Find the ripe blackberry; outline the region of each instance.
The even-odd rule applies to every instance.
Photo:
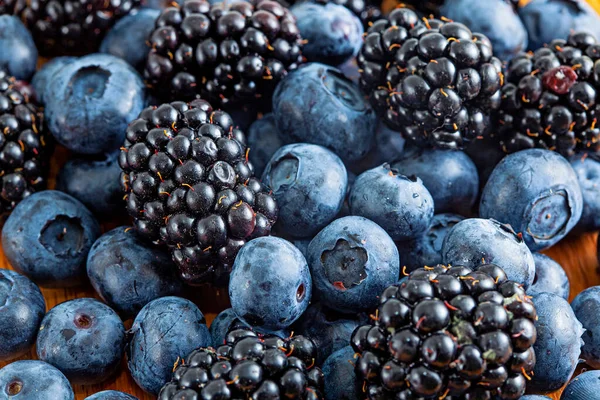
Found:
[[[374,107],[389,127],[400,132],[408,139],[418,145],[454,149],[464,147],[471,139],[487,134],[490,124],[490,111],[497,108],[500,103],[500,90],[502,83],[501,62],[493,56],[491,43],[484,35],[473,33],[463,24],[434,19],[419,19],[415,12],[406,8],[397,8],[385,19],[378,20],[368,29],[363,48],[358,57],[358,64],[361,72],[360,85],[369,94]]]
[[[535,354],[532,346],[536,339],[535,308],[521,286],[507,279],[503,270],[495,264],[482,265],[475,271],[462,267],[448,267],[444,266],[426,267],[413,271],[404,282],[388,287],[381,296],[379,308],[373,317],[375,322],[358,327],[352,335],[351,344],[360,355],[355,370],[367,399],[415,399],[419,398],[474,399],[517,399],[524,394],[527,380],[535,364]]]
[[[128,14],[131,10],[140,5],[140,0],[9,0],[4,8],[12,14],[19,16],[32,33],[35,42],[40,53],[45,56],[72,55],[81,55],[96,52],[104,36],[117,20]]]
[[[258,103],[269,109],[273,91],[277,83],[291,70],[295,69],[302,61],[300,36],[293,15],[281,5],[271,0],[222,2],[212,5],[202,0],[186,0],[181,7],[166,8],[159,17],[149,40],[151,47],[144,73],[146,79],[160,97],[168,101],[175,99],[189,100],[201,96],[220,106],[244,103]]]
[[[571,34],[568,40],[554,40],[547,47],[539,49],[533,53],[523,53],[511,60],[506,70],[506,84],[502,90],[502,106],[498,113],[498,137],[504,151],[510,153],[525,149],[536,147],[553,150],[570,157],[576,150],[596,152],[600,149],[600,126],[597,122],[600,115],[600,106],[597,95],[600,84],[600,63],[595,62],[600,59],[600,46],[591,34],[580,32]]]
[[[314,343],[308,338],[299,336],[283,339],[272,336],[261,336],[248,329],[237,329],[228,333],[224,344],[216,349],[210,348],[203,348],[193,351],[174,371],[173,380],[164,386],[158,396],[158,400],[213,399],[293,399],[312,400],[323,399],[323,375],[320,369],[314,366],[316,351]]]
[[[127,128],[125,144],[120,154],[119,163],[122,169],[122,185],[126,193],[126,208],[134,220],[134,226],[145,238],[168,245],[184,280],[192,285],[211,281],[221,284],[226,281],[238,250],[249,240],[256,237],[268,235],[277,216],[277,207],[274,199],[253,175],[253,168],[249,161],[244,134],[236,128],[228,113],[214,110],[206,100],[197,99],[190,103],[176,102],[146,109]]]
[[[47,180],[48,163],[51,152],[50,140],[44,131],[43,112],[29,100],[30,89],[24,86],[13,77],[8,76],[4,71],[0,70],[0,133],[0,175],[1,179],[0,200],[0,213],[4,214],[9,212],[24,198],[35,192],[46,188]]]

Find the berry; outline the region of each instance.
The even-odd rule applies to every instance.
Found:
[[[225,339],[229,332],[236,329],[252,329],[258,333],[285,338],[290,336],[292,332],[287,329],[276,331],[270,331],[250,326],[236,315],[231,307],[220,312],[212,321],[210,327],[210,331],[212,339],[212,347],[217,348],[226,343]]]
[[[85,398],[84,400],[139,400],[133,396],[123,392],[112,390],[107,390],[105,391],[99,392]]]
[[[121,181],[126,194],[126,207],[134,222],[137,232],[145,238],[165,244],[169,247],[183,279],[191,285],[207,282],[226,283],[234,260],[240,248],[252,238],[268,235],[277,217],[277,206],[273,198],[253,175],[253,166],[248,161],[244,134],[237,128],[228,113],[215,110],[205,100],[195,100],[190,103],[176,102],[146,109],[127,128],[127,138],[118,160],[123,171]]]
[[[35,73],[32,79],[31,84],[34,90],[36,99],[40,104],[45,104],[46,95],[48,91],[48,87],[53,78],[54,74],[68,64],[78,59],[77,58],[64,56],[65,57],[56,57],[43,64],[41,68]]]
[[[356,361],[354,349],[350,346],[345,346],[329,356],[323,365],[322,370],[323,370],[325,385],[325,400],[355,400],[360,398],[358,385],[354,369],[354,365]]]
[[[577,153],[569,159],[571,166],[577,176],[583,199],[583,208],[581,217],[578,223],[572,230],[578,233],[595,231],[600,229],[600,199],[597,195],[598,189],[600,185],[600,158],[591,153]]]
[[[534,358],[532,345],[536,342],[535,308],[530,315],[517,313],[517,307],[523,304],[532,305],[524,290],[514,282],[509,281],[501,268],[489,263],[475,271],[460,266],[448,267],[441,265],[414,270],[402,283],[393,285],[383,291],[373,321],[356,329],[351,340],[352,346],[360,355],[356,362],[355,370],[359,384],[363,384],[367,399],[393,398],[437,398],[449,395],[453,398],[516,399],[525,393],[526,378],[536,362],[525,365],[520,361],[520,354],[529,354]]]
[[[255,176],[262,176],[264,170],[272,157],[278,149],[284,145],[281,137],[277,129],[274,115],[271,113],[265,115],[251,124],[248,130],[247,139],[250,150],[249,155],[249,160],[254,167]]]
[[[0,13],[0,69],[20,80],[30,80],[36,69],[38,55],[38,51],[31,35],[23,24],[17,17]]]
[[[533,253],[533,257],[535,262],[535,275],[533,283],[528,290],[528,294],[535,296],[541,293],[546,292],[555,294],[567,300],[569,297],[570,285],[568,277],[562,267],[555,261],[546,255],[538,253]]]
[[[420,20],[415,12],[406,8],[396,8],[385,18],[374,23],[367,32],[364,44],[358,58],[358,64],[362,71],[360,85],[370,96],[372,105],[390,127],[402,133],[407,139],[420,146],[431,145],[435,147],[455,149],[464,147],[471,139],[488,134],[490,126],[490,112],[500,106],[501,62],[493,56],[490,42],[483,34],[473,33],[463,24],[432,19]]]
[[[597,316],[600,311],[600,286],[594,286],[586,289],[577,295],[571,304],[574,314],[581,323],[584,329],[582,339],[584,344],[581,349],[581,357],[586,364],[596,369],[600,366],[600,340],[598,335],[600,334],[600,326],[597,322]]]
[[[164,386],[158,396],[158,400],[193,399],[221,399],[238,398],[259,399],[284,398],[292,400],[309,399],[322,399],[323,374],[320,369],[314,366],[314,344],[308,339],[302,336],[293,336],[284,340],[276,337],[259,335],[248,329],[238,329],[230,332],[227,336],[225,344],[217,348],[200,348],[191,352],[184,361],[175,367],[172,381]]]
[[[16,398],[42,400],[74,400],[75,396],[68,380],[60,371],[51,365],[41,361],[33,360],[22,360],[7,365],[0,370],[0,395],[4,398]]]
[[[600,371],[586,371],[573,379],[565,388],[561,396],[561,400],[583,400],[592,399],[597,396],[600,390]]]
[[[143,76],[163,100],[190,100],[199,95],[220,106],[231,106],[243,103],[260,103],[263,108],[270,108],[271,96],[276,84],[290,71],[296,68],[302,61],[300,36],[294,18],[288,10],[276,2],[268,0],[222,2],[212,5],[202,0],[187,0],[179,7],[167,7],[157,19],[155,29],[149,36],[150,50]]]

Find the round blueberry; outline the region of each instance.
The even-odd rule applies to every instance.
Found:
[[[279,208],[277,226],[285,233],[295,237],[308,237],[312,236],[334,219],[341,209],[347,191],[347,172],[340,158],[330,151],[320,146],[302,143],[284,146],[275,153],[265,168],[262,179],[263,183],[272,189]]]
[[[575,297],[571,304],[576,317],[582,324],[585,331],[582,337],[584,344],[582,350],[581,356],[588,365],[596,369],[600,368],[600,321],[598,321],[598,316],[600,312],[600,286],[595,286],[586,289]]]
[[[307,258],[313,278],[315,294],[325,306],[341,312],[355,313],[359,310],[369,310],[377,306],[379,296],[387,286],[397,282],[400,274],[400,262],[398,252],[390,236],[377,224],[365,218],[357,216],[349,216],[335,220],[315,236],[309,245]]]
[[[377,124],[375,114],[356,85],[349,80],[337,69],[318,63],[312,63],[304,65],[287,75],[278,85],[275,91],[273,101],[273,111],[278,129],[291,142],[314,143],[328,148],[346,161],[355,161],[364,157],[370,149]]]
[[[299,318],[306,309],[311,299],[312,283],[310,272],[306,260],[300,251],[289,242],[280,238],[267,236],[255,239],[249,242],[241,249],[236,258],[231,273],[229,287],[229,294],[233,311],[243,320],[252,326],[269,330],[277,330],[286,328]]]
[[[2,247],[8,260],[14,269],[24,274],[37,283],[49,287],[63,287],[76,285],[85,278],[85,263],[91,246],[100,234],[100,227],[91,213],[77,200],[62,192],[49,190],[32,194],[19,203],[7,220],[2,230]]]
[[[138,400],[137,398],[129,394],[120,391],[110,390],[99,392],[85,398],[84,400]]]
[[[232,308],[228,308],[219,313],[212,321],[210,327],[210,332],[212,339],[212,347],[217,348],[225,343],[226,336],[231,330],[239,328],[242,329],[246,329],[251,328],[260,333],[277,336],[281,338],[287,338],[291,336],[291,331],[287,330],[273,331],[258,329],[255,327],[251,327],[236,315]]]
[[[74,400],[75,396],[68,380],[58,369],[47,363],[35,360],[25,360],[12,363],[0,369],[0,399],[47,400]]]
[[[409,240],[421,236],[428,228],[434,213],[434,202],[431,195],[420,179],[414,176],[401,175],[398,170],[391,168],[388,163],[360,174],[354,183],[349,196],[350,212],[354,215],[360,215],[373,221],[385,229],[393,240]]]
[[[116,150],[123,144],[128,123],[135,119],[146,105],[146,88],[139,74],[126,62],[114,56],[103,54],[90,54],[65,65],[54,73],[44,94],[45,106],[45,117],[51,132],[59,143],[75,152],[85,154],[96,154]]]
[[[355,356],[355,352],[351,346],[347,346],[330,355],[325,362],[322,369],[324,375],[325,389],[325,400],[353,400],[361,398],[358,391],[360,386],[355,374],[354,367],[356,361]]]
[[[13,359],[26,353],[34,342],[42,319],[45,313],[46,307],[44,298],[39,288],[26,277],[13,271],[0,268],[0,360],[5,361]]]
[[[524,395],[519,398],[519,400],[551,400],[551,398],[546,396],[540,395]]]
[[[565,388],[561,396],[561,400],[589,400],[597,398],[600,391],[600,371],[586,371],[573,379]]]
[[[126,317],[133,317],[149,302],[160,297],[179,294],[182,290],[183,285],[177,273],[177,269],[168,253],[161,248],[154,247],[140,238],[133,229],[122,226],[112,230],[101,236],[94,244],[89,253],[87,261],[87,271],[91,284],[99,295],[107,304]]]
[[[576,154],[570,159],[570,163],[576,173],[583,197],[583,209],[581,217],[578,223],[573,231],[581,232],[594,231],[600,229],[600,196],[598,196],[598,189],[600,186],[600,159],[593,156],[589,158],[587,152],[586,155],[580,154]]]
[[[496,166],[484,188],[482,194],[479,211],[482,218],[492,218],[511,225],[516,231],[522,233],[524,239],[531,251],[538,251],[550,247],[564,237],[577,223],[581,217],[583,206],[582,193],[575,173],[568,161],[556,152],[542,149],[530,149],[508,155]]]
[[[359,18],[346,7],[332,2],[321,3],[307,2],[301,2],[290,8],[296,19],[298,28],[303,39],[307,41],[302,50],[303,54],[309,62],[319,62],[335,66],[342,64],[358,54],[363,42],[363,27]]]
[[[522,284],[527,290],[533,282],[535,271],[535,264],[532,254],[521,237],[514,232],[510,226],[502,224],[497,221],[490,219],[471,218],[459,222],[447,233],[442,246],[442,259],[444,264],[465,266],[469,268],[476,268],[480,265],[492,263],[498,265],[506,272],[508,279]]]
[[[197,306],[190,301],[179,297],[164,297],[152,301],[145,306],[136,317],[129,332],[131,339],[126,349],[128,360],[128,367],[133,378],[140,387],[147,392],[156,395],[165,383],[171,379],[173,367],[179,358],[184,357],[196,348],[210,346],[212,341],[204,316]]]
[[[31,82],[35,92],[37,100],[42,104],[45,104],[45,95],[49,84],[52,80],[55,73],[64,67],[65,65],[77,60],[77,58],[64,56],[65,57],[57,57],[50,60],[43,65],[34,75]]]
[[[283,146],[283,142],[280,137],[275,122],[275,116],[270,113],[265,115],[260,119],[251,124],[247,136],[248,146],[250,149],[249,154],[249,158],[254,168],[255,176],[261,176],[266,166],[273,155],[279,148]]]
[[[544,292],[553,293],[567,300],[569,297],[570,285],[569,280],[564,270],[556,261],[545,255],[538,253],[533,253],[533,257],[535,262],[535,276],[532,286],[528,289],[527,293],[533,296]]]
[[[10,75],[20,80],[29,81],[35,71],[38,57],[38,51],[36,47],[31,34],[18,17],[10,15],[0,15],[0,69],[5,70]]]
[[[392,163],[392,167],[402,174],[408,176],[413,175],[419,177],[433,198],[436,213],[446,213],[451,212],[463,215],[469,215],[479,195],[479,181],[477,169],[471,159],[462,151],[434,149],[422,149],[412,148],[399,156],[398,160]]]
[[[403,152],[405,148],[405,140],[402,136],[402,134],[389,128],[385,123],[379,121],[375,134],[375,141],[372,148],[365,158],[358,163],[347,163],[346,167],[360,173],[368,169],[372,169],[385,163],[390,163],[398,158]]]
[[[583,344],[582,335],[584,331],[581,324],[576,317],[568,302],[561,297],[551,293],[542,293],[532,298],[538,317],[535,323],[537,334],[537,339],[534,345],[534,350],[538,361],[535,366],[532,380],[527,384],[527,388],[530,392],[545,394],[559,389],[570,380],[578,363],[580,355],[580,348]]]

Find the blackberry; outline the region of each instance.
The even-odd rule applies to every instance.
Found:
[[[270,0],[222,2],[212,5],[202,0],[186,0],[180,8],[170,7],[165,9],[156,21],[156,28],[151,34],[149,40],[151,47],[143,76],[162,99],[169,101],[174,99],[189,100],[200,96],[219,106],[246,103],[259,103],[264,108],[269,108],[273,91],[277,83],[290,71],[302,63],[301,40],[293,15],[279,3]]]
[[[0,212],[4,214],[9,212],[23,199],[33,193],[46,188],[49,157],[52,151],[50,139],[44,130],[43,111],[30,101],[31,89],[0,69],[0,133],[0,175],[1,179],[0,198]]]
[[[19,16],[31,32],[40,54],[47,56],[72,55],[82,55],[96,52],[104,36],[117,20],[128,14],[132,10],[141,4],[141,0],[8,0],[3,9],[10,13]]]
[[[278,212],[274,198],[253,175],[253,168],[249,160],[244,133],[236,128],[229,114],[216,110],[205,100],[198,99],[189,103],[175,102],[145,109],[127,128],[126,140],[119,157],[119,163],[122,169],[121,181],[126,194],[126,208],[134,220],[134,225],[141,235],[151,240],[168,246],[184,280],[191,284],[210,282],[221,284],[225,283],[238,250],[250,239],[269,234]]]
[[[536,340],[535,309],[521,286],[507,279],[503,270],[495,264],[481,265],[475,272],[462,266],[448,267],[440,265],[415,270],[401,283],[390,286],[383,293],[373,323],[358,327],[352,335],[351,344],[360,356],[356,363],[355,371],[367,399],[415,399],[419,398],[474,399],[517,399],[524,394],[527,380],[535,364],[535,354],[532,346]]]
[[[360,84],[364,91],[369,94],[374,107],[389,127],[402,133],[407,139],[420,146],[430,145],[436,147],[453,149],[462,148],[472,139],[486,135],[490,126],[490,111],[500,106],[500,90],[502,83],[501,62],[493,56],[491,43],[484,35],[473,33],[463,24],[435,19],[419,18],[415,12],[406,8],[397,8],[391,12],[387,18],[378,20],[367,31],[364,45],[358,57],[358,63],[361,73]]]
[[[173,380],[164,386],[158,396],[158,400],[233,399],[293,399],[312,400],[323,399],[323,375],[320,369],[314,366],[316,351],[314,343],[306,337],[300,336],[283,339],[272,336],[260,336],[248,329],[237,329],[228,333],[224,344],[216,349],[210,348],[201,348],[188,355],[174,371]]]
[[[598,93],[600,86],[600,63],[596,63],[600,58],[600,46],[591,34],[580,32],[571,34],[568,40],[555,39],[546,47],[539,49],[533,53],[522,53],[511,60],[506,69],[506,84],[502,90],[502,104],[498,114],[498,138],[503,150],[508,153],[535,147],[553,150],[570,157],[577,150],[595,152],[600,151],[600,126],[597,122],[600,115],[600,107]]]

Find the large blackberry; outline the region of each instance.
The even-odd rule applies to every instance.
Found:
[[[600,150],[600,125],[598,121],[600,110],[598,95],[600,84],[600,46],[591,34],[581,32],[571,34],[568,40],[554,40],[546,47],[539,49],[533,53],[523,53],[512,59],[506,70],[506,84],[502,90],[502,106],[498,113],[498,138],[504,151],[509,153],[529,148],[537,147],[554,150],[566,156],[572,155],[577,150],[596,151]]]
[[[1,179],[0,198],[0,214],[10,212],[22,199],[37,191],[45,189],[47,182],[48,163],[51,150],[49,137],[44,133],[43,112],[29,100],[30,91],[13,77],[8,76],[4,71],[0,70],[0,133],[0,175]]]
[[[389,287],[381,294],[379,307],[373,318],[375,322],[357,328],[352,335],[351,344],[360,355],[355,370],[366,399],[510,399],[518,399],[525,391],[527,381],[535,364],[535,354],[532,346],[536,339],[535,319],[536,311],[530,299],[520,285],[507,279],[503,270],[496,265],[486,264],[473,271],[462,266],[448,267],[444,266],[426,267],[413,271],[404,282]]]
[[[96,52],[104,36],[117,20],[126,15],[141,3],[142,0],[8,0],[3,9],[8,13],[19,16],[32,33],[35,42],[40,53],[45,56],[70,55],[81,55]]]
[[[202,348],[194,351],[176,367],[172,381],[164,386],[158,396],[158,400],[227,399],[280,399],[315,400],[323,398],[323,374],[319,368],[315,367],[316,347],[310,339],[300,336],[283,339],[273,336],[258,335],[249,329],[237,329],[228,333],[224,344],[216,349]]]
[[[419,19],[415,12],[406,8],[397,8],[391,12],[387,18],[379,20],[372,25],[367,32],[364,45],[358,57],[358,62],[361,73],[360,85],[370,95],[372,104],[389,127],[400,132],[415,144],[454,149],[464,147],[469,140],[487,134],[490,124],[490,110],[498,108],[500,104],[500,90],[502,83],[501,62],[492,55],[492,46],[484,35],[473,33],[463,24],[434,19]]]
[[[274,199],[253,175],[253,168],[249,161],[244,134],[236,128],[228,113],[214,110],[208,102],[198,99],[190,103],[176,102],[146,109],[127,128],[126,141],[119,158],[122,174],[122,184],[126,192],[126,208],[134,220],[134,226],[146,238],[168,245],[182,276],[188,283],[195,284],[211,281],[222,284],[226,281],[238,250],[249,240],[256,237],[268,235],[277,216],[277,207]]]
[[[277,83],[291,70],[295,69],[302,61],[300,36],[293,15],[279,3],[268,0],[221,2],[212,5],[202,0],[186,0],[181,7],[167,7],[157,19],[156,27],[149,40],[151,47],[144,72],[144,76],[160,97],[168,101],[175,99],[189,100],[201,96],[220,106],[244,103],[258,103],[269,109],[273,91]]]

